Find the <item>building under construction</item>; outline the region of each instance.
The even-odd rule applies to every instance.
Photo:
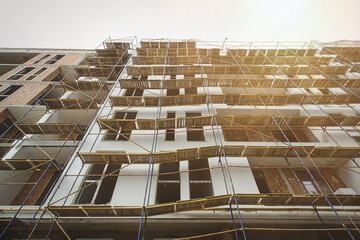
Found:
[[[93,50],[65,49],[0,49],[0,225],[1,239],[224,239],[360,239],[360,146],[360,41],[341,41],[329,43],[309,42],[217,42],[194,40],[145,39],[139,40],[135,37],[115,40],[108,38]]]

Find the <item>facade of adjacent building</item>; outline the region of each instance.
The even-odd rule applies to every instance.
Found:
[[[309,239],[359,239],[360,209],[359,129],[360,119],[360,43],[355,41],[288,43],[218,42],[191,40],[145,39],[107,39],[94,50],[64,49],[0,49],[0,209],[1,238],[8,239]]]

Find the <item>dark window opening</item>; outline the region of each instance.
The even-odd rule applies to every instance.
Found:
[[[57,62],[59,60],[65,56],[66,55],[57,55],[53,57],[49,60],[44,63],[46,64],[53,64]]]
[[[34,67],[27,67],[25,68],[13,75],[6,79],[7,80],[17,80],[24,76],[30,72],[34,69],[36,68]]]
[[[255,181],[258,187],[260,193],[270,193],[270,192],[266,179],[262,170],[252,170],[253,176],[254,174]]]
[[[24,80],[31,80],[38,76],[39,75],[47,69],[48,68],[42,68],[36,72],[29,77]]]
[[[0,95],[10,95],[20,88],[21,87],[23,86],[21,85],[12,85],[10,86],[1,92]]]
[[[157,193],[156,200],[158,204],[171,202],[175,202],[179,200],[180,200],[180,183],[179,164],[178,162],[175,162],[171,163],[164,163],[160,164],[159,169],[159,175],[157,185]]]
[[[189,164],[189,170],[190,192],[190,197],[191,199],[200,198],[204,198],[209,196],[213,196],[213,191],[211,177],[209,168],[208,159],[201,159],[197,160],[193,160],[188,162]]]
[[[168,141],[174,141],[175,139],[175,130],[173,129],[167,129],[166,132],[166,136],[165,140]]]
[[[203,128],[187,128],[187,141],[205,141],[204,131]],[[201,116],[201,113],[188,113],[187,111],[186,116],[187,117],[196,117]]]
[[[12,85],[10,86],[1,92],[0,93],[0,101],[4,100],[5,99],[20,88],[23,86],[21,85]]]
[[[167,96],[178,96],[179,94],[179,89],[167,89]]]
[[[50,56],[48,53],[47,55],[45,55],[34,62],[32,63],[35,64],[36,64],[40,62]]]
[[[128,88],[127,90],[126,88],[125,96],[142,96],[144,91],[143,89],[137,88]]]
[[[187,131],[187,141],[205,141],[204,132],[203,128],[188,128]]]
[[[128,141],[130,138],[132,131],[133,130],[120,130],[120,131],[117,136],[117,139],[114,140]]]
[[[174,141],[175,139],[175,129],[167,129],[166,131],[166,135],[165,140],[168,141]],[[176,118],[176,113],[174,112],[168,112],[167,114],[167,118]]]
[[[132,131],[133,130],[129,130],[121,129],[120,130],[116,132],[113,130],[108,130],[104,138],[104,140],[111,140],[128,141],[130,138]],[[114,115],[114,119],[135,119],[137,114],[137,112],[116,112]]]
[[[110,202],[113,194],[119,172],[113,173],[117,176],[108,176],[102,179],[102,177],[111,173],[121,168],[121,164],[112,164],[102,165],[94,164],[91,169],[88,173],[88,175],[85,180],[82,187],[88,186],[81,191],[78,196],[76,203],[81,204],[89,204],[87,203],[96,204],[106,204]]]

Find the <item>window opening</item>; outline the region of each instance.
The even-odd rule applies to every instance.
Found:
[[[36,72],[29,77],[24,80],[31,80],[38,76],[39,75],[47,69],[48,68],[42,68]]]
[[[126,88],[125,96],[142,96],[144,91],[143,89],[137,88],[128,88],[127,90]]]
[[[116,184],[118,172],[117,171],[116,176],[108,176],[102,179],[101,178],[110,173],[116,170],[121,168],[121,164],[105,164],[107,165],[94,164],[91,168],[88,174],[94,176],[87,176],[84,181],[82,187],[88,186],[81,191],[78,196],[76,203],[81,204],[106,204],[110,202],[112,197],[113,192]]]
[[[187,128],[187,141],[205,141],[204,132],[203,128]],[[187,111],[186,116],[187,117],[194,117],[201,116],[201,113],[188,113]]]
[[[30,72],[34,69],[36,68],[34,67],[26,67],[15,74],[6,79],[7,80],[17,80],[24,76]]]
[[[208,159],[206,158],[207,159],[203,159],[188,161],[189,165],[189,170],[190,192],[190,197],[191,199],[198,198],[204,198],[208,196],[213,196],[213,191],[211,177],[209,168]],[[197,170],[198,171],[193,171],[193,170]]]
[[[167,96],[178,96],[179,94],[179,89],[167,89]]]
[[[40,62],[50,56],[48,53],[47,55],[45,55],[40,58],[34,62],[32,63],[35,64],[36,64]]]
[[[132,131],[133,130],[127,130],[121,129],[117,132],[112,131],[114,130],[108,130],[106,135],[105,136],[104,140],[111,140],[128,141],[131,135]],[[116,112],[114,115],[114,119],[135,119],[137,114],[137,112]]]
[[[270,193],[270,192],[266,179],[262,170],[252,170],[253,175],[256,183],[258,187],[260,193]]]
[[[53,57],[52,58],[45,62],[45,64],[53,64],[57,62],[59,60],[65,56],[66,55],[57,55]]]
[[[159,167],[159,174],[163,174],[164,175],[159,175],[157,185],[157,193],[156,200],[158,204],[171,202],[175,202],[179,200],[180,200],[180,181],[179,166],[179,162],[174,162],[170,163],[161,163]],[[172,173],[170,174],[165,174],[167,173]]]
[[[166,131],[166,135],[165,140],[168,141],[174,141],[175,139],[175,129],[167,129]],[[174,112],[167,112],[167,118],[176,118],[176,113]]]
[[[12,85],[10,86],[1,92],[0,93],[0,101],[4,100],[5,99],[20,88],[23,86],[21,85]]]

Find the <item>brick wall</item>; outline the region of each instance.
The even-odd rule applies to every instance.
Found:
[[[58,54],[49,54],[51,55],[37,64],[34,64],[36,65],[40,64],[41,65],[45,64],[45,62],[49,60],[53,57],[57,55],[65,55],[64,57],[59,60],[54,64],[52,65],[72,65],[76,64],[78,60],[82,58],[84,56],[81,54],[65,54],[60,51],[59,52]],[[39,54],[33,58],[24,63],[24,64],[28,64],[33,65],[32,63],[39,59],[45,55],[48,55],[45,53],[43,54]]]
[[[26,205],[37,205],[38,203],[42,198],[51,183],[53,178],[56,173],[56,170],[52,169],[48,169],[47,171],[42,178],[25,204]],[[11,204],[12,205],[21,205],[34,186],[33,184],[28,184],[23,187],[19,193],[15,198]],[[28,183],[36,183],[39,179],[43,173],[43,169],[42,171],[35,171],[32,175],[27,182]]]
[[[277,169],[264,169],[263,172],[267,182],[269,189],[272,193],[288,193],[288,192],[287,188]]]
[[[344,188],[346,187],[344,183],[341,180],[336,174],[333,169],[323,169],[325,170],[321,170],[321,172],[326,180],[334,191],[338,190],[340,188]]]
[[[282,170],[290,185],[293,190],[294,194],[305,194],[298,181],[296,177],[290,169],[284,169],[286,168],[282,169]]]
[[[23,69],[27,67],[36,67],[32,71],[28,73],[19,79],[13,81],[19,82],[23,81],[42,68],[46,67],[47,69],[43,72],[37,77],[30,81],[51,81],[55,77],[61,72],[60,65],[74,65],[84,56],[80,54],[72,54],[66,55],[54,64],[43,64],[48,60],[55,56],[57,54],[52,54],[48,57],[37,64],[31,64],[46,54],[39,54],[33,58],[21,65],[20,65],[6,73],[0,76],[0,81],[4,81],[11,76],[17,73]]]
[[[30,105],[32,104],[39,98],[48,91],[50,90],[51,86],[51,84],[32,84],[30,85],[24,85],[19,89],[2,101],[1,100],[0,105]]]

